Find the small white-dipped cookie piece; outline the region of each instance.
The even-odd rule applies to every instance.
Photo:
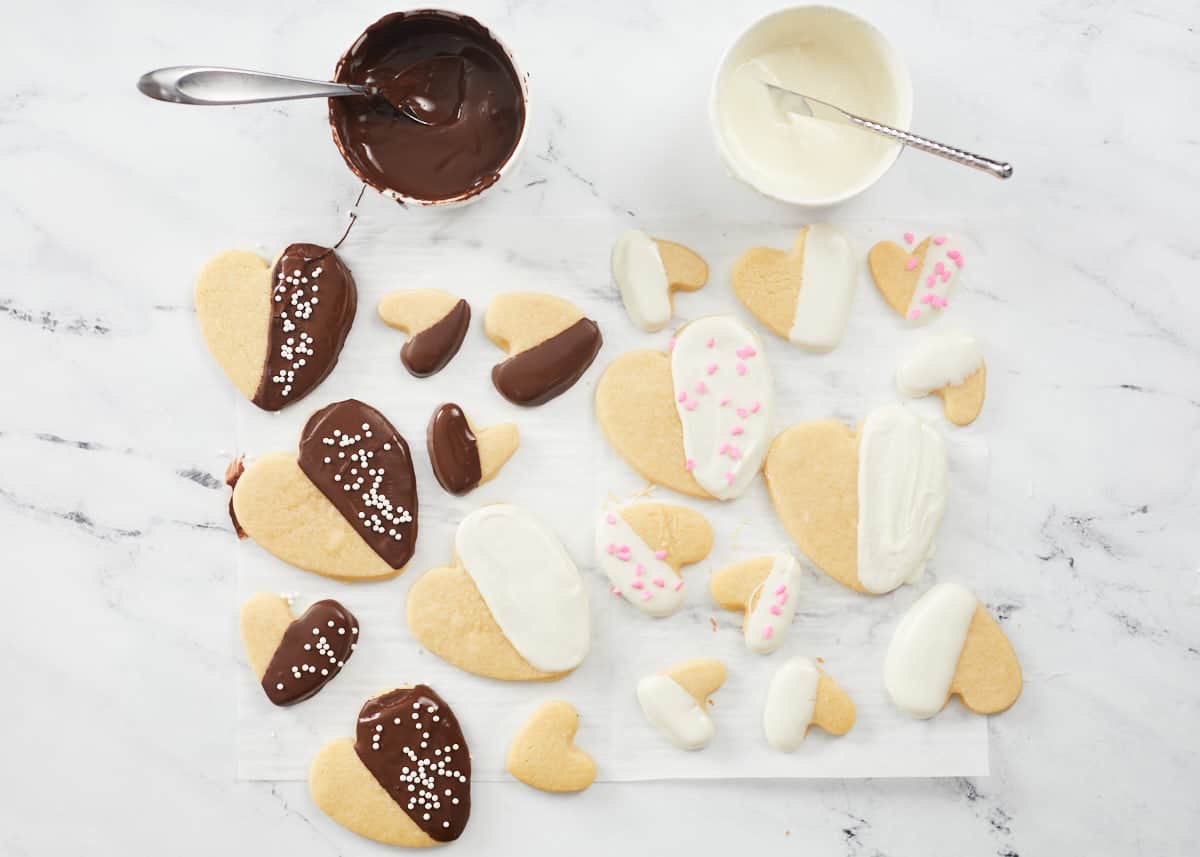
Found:
[[[662,673],[643,677],[637,685],[637,699],[648,721],[675,746],[687,750],[696,750],[708,746],[715,734],[715,726],[708,710],[708,699],[726,680],[726,668],[720,660],[707,658],[685,661]]]
[[[784,661],[776,671],[769,684],[764,706],[763,723],[765,737],[771,747],[782,752],[793,752],[801,746],[811,725],[815,725],[832,735],[845,735],[853,726],[856,719],[856,708],[847,693],[810,658],[798,656]]]
[[[748,560],[720,569],[710,578],[710,591],[715,601],[724,609],[745,611],[743,629],[746,645],[753,652],[765,654],[775,651],[787,637],[799,602],[802,582],[802,569],[793,555],[786,550],[775,554]]]
[[[905,396],[916,398],[935,393],[942,398],[945,417],[955,425],[964,426],[974,421],[983,407],[986,388],[986,369],[981,346],[974,336],[964,330],[951,329],[935,332],[923,338],[905,354],[898,368],[896,378],[897,386]]]
[[[962,248],[955,238],[947,234],[934,234],[917,243],[914,233],[908,232],[903,235],[905,246],[889,241],[882,241],[873,246],[868,255],[868,266],[877,289],[892,308],[912,325],[917,326],[929,323],[948,307],[950,297],[960,278],[960,272],[965,263]]]
[[[681,244],[655,239],[640,230],[630,229],[620,235],[614,244],[611,259],[612,273],[627,313],[635,326],[649,332],[660,330],[668,324],[673,314],[673,293],[678,290],[695,291],[704,286],[708,277],[708,266],[698,254]]]

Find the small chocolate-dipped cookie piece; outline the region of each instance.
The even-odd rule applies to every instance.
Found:
[[[439,483],[447,492],[457,495],[465,494],[494,477],[513,454],[519,444],[519,433],[515,424],[506,423],[477,430],[460,407],[452,402],[439,407],[431,417],[427,432],[427,445],[432,468]]]
[[[437,289],[418,289],[394,292],[382,299],[378,309],[380,317],[388,325],[409,333],[409,338],[401,350],[401,360],[406,369],[415,377],[427,377],[438,372],[446,366],[459,350],[469,327],[471,314],[469,304],[464,300]]]

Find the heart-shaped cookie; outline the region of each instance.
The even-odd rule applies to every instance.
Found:
[[[941,711],[953,695],[958,695],[966,708],[980,714],[999,713],[1009,708],[1019,696],[1023,685],[1021,669],[1010,642],[1000,627],[970,590],[957,583],[942,583],[933,587],[912,605],[901,620],[890,643],[885,663],[885,683],[892,701],[902,710],[917,718],[929,718]]]
[[[612,584],[611,592],[652,616],[661,617],[675,613],[684,603],[684,582],[679,572],[683,565],[698,562],[707,556],[713,544],[712,528],[701,514],[685,507],[655,503],[634,503],[605,513],[597,525],[596,540],[599,562]]]
[[[695,750],[708,746],[715,734],[715,726],[710,715],[708,697],[721,687],[726,677],[726,668],[721,661],[709,658],[687,660],[661,673],[643,677],[637,685],[637,698],[647,720],[674,745],[682,749]]]
[[[904,235],[905,246],[889,241],[878,242],[868,253],[868,266],[876,286],[889,305],[904,318],[915,325],[922,325],[931,321],[948,306],[950,295],[957,282],[965,261],[961,247],[950,235],[940,234],[927,237],[914,247],[915,237],[911,232]]]
[[[804,657],[794,657],[784,662],[771,678],[764,707],[763,724],[767,743],[776,750],[791,752],[799,748],[807,734],[810,725],[816,725],[833,736],[845,735],[853,726],[856,720],[856,709],[848,694],[811,659]]]
[[[674,291],[695,291],[704,286],[708,278],[708,265],[700,256],[682,244],[652,238],[641,230],[630,229],[620,235],[614,244],[611,257],[612,273],[628,315],[635,326],[646,331],[657,331],[668,325],[673,313]]]
[[[512,292],[497,295],[489,305],[484,322],[485,333],[493,343],[508,353],[508,359],[492,368],[493,385],[507,399],[517,405],[532,406],[544,404],[565,392],[578,381],[593,361],[603,342],[598,325],[569,302],[551,295],[531,292]]]
[[[595,780],[596,768],[593,758],[574,743],[579,717],[575,708],[568,701],[552,700],[541,705],[515,735],[509,747],[506,764],[507,769],[516,779],[540,790],[559,793],[580,791],[587,788]]]
[[[247,467],[234,482],[231,509],[236,523],[250,538],[281,559],[300,568],[340,580],[353,581],[393,577],[402,571],[415,550],[418,511],[416,481],[407,443],[381,413],[358,400],[350,399],[327,406],[310,417],[302,433],[298,456],[287,453],[268,454]]]
[[[427,447],[434,474],[442,488],[455,495],[463,495],[495,477],[503,466],[515,452],[519,444],[519,434],[516,424],[508,423],[477,429],[457,404],[447,403],[440,406],[431,417],[427,431]]]
[[[775,334],[801,347],[818,352],[830,351],[839,344],[844,334],[857,283],[857,264],[848,242],[839,230],[826,224],[815,224],[802,230],[788,252],[766,247],[754,247],[742,254],[735,263],[731,274],[734,292],[744,305]]]
[[[901,405],[891,405],[872,411],[857,432],[835,420],[800,423],[777,435],[763,469],[773,506],[789,535],[812,562],[840,583],[861,592],[879,595],[918,578],[933,550],[933,540],[946,506],[947,466],[944,446],[937,431]]]
[[[942,398],[945,416],[954,424],[964,426],[974,421],[983,406],[986,388],[986,368],[980,344],[974,336],[960,329],[936,332],[924,338],[905,355],[897,371],[897,385],[903,394],[915,398],[935,393]]]
[[[194,303],[202,334],[215,360],[239,391],[259,407],[273,412],[309,394],[334,368],[355,316],[357,297],[354,278],[333,249],[311,244],[291,244],[271,266],[253,253],[231,250],[212,259],[202,269],[195,284]]]
[[[758,471],[769,446],[774,398],[772,377],[757,334],[733,316],[706,316],[681,327],[669,355],[647,350],[629,352],[610,363],[596,386],[596,419],[615,450],[640,474],[656,483],[695,497],[729,499],[742,495]]]
[[[777,649],[787,637],[800,599],[802,572],[799,564],[789,552],[783,551],[776,554],[743,561],[719,570],[710,578],[710,591],[715,601],[724,609],[744,611],[743,631],[747,647],[758,653],[770,653]]]
[[[282,706],[298,703],[313,696],[338,674],[356,648],[359,632],[357,619],[342,605],[333,599],[316,601],[300,617],[293,619],[287,600],[273,593],[256,593],[243,605],[240,617],[241,634],[248,663],[272,703]]]
[[[471,757],[457,718],[445,701],[426,685],[396,689],[368,699],[359,713],[355,738],[338,738],[318,750],[309,770],[309,789],[315,804],[333,820],[357,834],[386,844],[409,847],[429,847],[459,838],[470,816]]]
[[[458,352],[469,327],[471,312],[467,302],[441,290],[433,289],[413,289],[394,292],[384,297],[379,303],[378,314],[385,323],[408,334],[409,338],[401,349],[401,360],[406,369],[415,377],[427,377],[442,370]]]
[[[457,667],[476,674],[508,681],[556,680],[578,667],[590,648],[590,621],[587,598],[580,573],[555,534],[529,513],[512,505],[496,504],[480,508],[465,517],[456,531],[454,564],[429,570],[408,590],[407,611],[409,630],[422,646]]]

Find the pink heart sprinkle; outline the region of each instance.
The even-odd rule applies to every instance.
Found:
[[[696,408],[698,403],[693,400],[686,402],[684,406],[686,410],[690,411],[694,411]]]
[[[655,553],[655,557],[660,560],[665,559],[668,555],[666,550],[659,549]]]
[[[635,580],[630,584],[632,588],[640,590],[644,588],[644,582],[640,580]]]
[[[744,408],[739,408],[735,410],[737,414],[740,418],[745,419],[748,417],[748,411]]]
[[[713,348],[715,345],[715,339],[710,337],[706,343],[707,348]]]
[[[905,266],[905,269],[910,271],[916,268],[918,264],[918,259],[914,256],[909,259]]]
[[[677,397],[677,401],[681,403],[686,402],[688,397],[686,391],[680,391]]]
[[[616,553],[616,545],[610,542],[607,546],[606,550],[609,555],[612,555]]]
[[[739,376],[745,376],[747,369],[746,363],[739,362],[736,366],[736,371]]]
[[[672,338],[668,340],[667,348],[668,352],[672,352],[676,344],[676,339]]]
[[[777,616],[781,615],[781,608],[777,605],[773,605],[769,608],[769,612]]]
[[[954,261],[957,267],[961,269],[964,265],[964,260],[960,257],[955,257]]]
[[[785,584],[780,584],[777,588],[774,593],[776,596],[786,594],[787,588]]]
[[[773,635],[773,628],[770,626],[768,626],[763,629],[762,635],[764,639],[770,639]]]
[[[925,288],[932,288],[935,286],[934,277],[930,276],[927,280],[925,284]]]
[[[932,239],[935,245],[943,245],[947,240],[947,236],[939,236]]]
[[[643,601],[647,601],[651,599],[653,593],[647,592],[643,592],[641,597]]]
[[[613,586],[610,591],[615,596],[621,596],[621,590],[615,586]]]
[[[618,559],[623,562],[627,562],[631,557],[631,552],[628,546],[624,545],[619,547],[616,554]]]
[[[684,581],[681,579],[675,583],[673,587],[674,591],[678,591],[682,589],[684,585]]]
[[[652,580],[652,582],[656,587],[663,588],[665,587],[665,580],[659,577],[657,577]]]
[[[700,381],[695,384],[695,389],[697,393],[702,394],[707,393],[708,389],[706,385],[703,381]]]
[[[731,471],[727,471],[724,476],[727,484],[732,484],[735,479],[735,474]]]
[[[918,319],[921,315],[921,311],[915,308],[908,311],[908,318],[914,320]]]
[[[932,293],[927,293],[921,294],[920,302],[924,304],[931,304],[936,296]]]
[[[606,519],[607,523],[611,525],[616,523],[616,515],[611,512],[607,514]]]
[[[635,567],[635,575],[640,576],[644,575],[645,571],[645,566],[641,563],[637,563]]]
[[[744,431],[744,427],[740,425],[735,425],[730,431],[731,436],[736,436],[741,435]]]
[[[785,591],[783,594],[779,596],[778,603],[781,605],[786,604],[788,600],[788,595]]]
[[[741,455],[741,451],[735,446],[731,446],[729,451],[729,455],[731,459],[736,460],[740,459]]]
[[[688,458],[685,463],[685,470],[690,472],[694,470],[695,464],[694,459]]]
[[[914,234],[911,232],[905,232],[903,236],[905,242],[911,244],[914,242],[915,238]]]
[[[938,296],[934,302],[934,306],[937,308],[945,308],[948,304],[948,300]]]
[[[759,411],[760,407],[760,403],[756,400],[751,403],[750,412],[755,414]]]
[[[717,372],[718,368],[718,363],[711,363],[707,368],[707,374],[711,376]]]
[[[731,400],[729,397],[721,398],[720,406],[724,407],[730,404]]]
[[[730,444],[727,442],[723,442],[718,449],[718,455],[724,455],[729,450]]]
[[[935,274],[942,274],[946,272],[945,266],[943,262],[939,261],[935,267]]]
[[[941,275],[941,279],[942,283],[947,283],[951,276],[952,272],[946,269]]]
[[[946,252],[947,257],[953,260],[961,259],[961,253],[956,249],[951,249]]]
[[[931,275],[927,276],[926,281],[926,286],[931,287],[936,283],[935,275]]]

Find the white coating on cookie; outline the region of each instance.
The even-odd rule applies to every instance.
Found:
[[[931,321],[948,305],[949,296],[958,281],[958,274],[963,262],[961,249],[952,236],[940,234],[931,237],[926,248],[916,285],[905,315],[905,319],[916,325],[924,325]]]
[[[820,672],[815,663],[807,657],[798,656],[785,661],[773,675],[769,684],[763,714],[763,727],[767,742],[774,749],[785,752],[792,752],[802,744],[814,714],[820,677]]]
[[[978,602],[968,589],[956,583],[941,583],[932,588],[910,607],[898,625],[888,649],[885,664],[885,684],[890,697],[897,707],[916,718],[931,718],[944,707]]]
[[[839,344],[844,334],[857,282],[857,262],[845,237],[839,230],[827,224],[814,224],[805,231],[800,287],[789,338],[792,343],[814,351],[830,351]]]
[[[637,698],[648,721],[656,728],[673,744],[681,749],[694,750],[705,746],[712,740],[716,728],[706,710],[677,682],[665,675],[651,675],[641,679],[637,686]]]
[[[675,406],[682,424],[685,466],[704,490],[721,500],[741,496],[757,473],[770,445],[774,396],[772,378],[759,337],[743,323],[729,315],[703,317],[682,327],[670,355]]]
[[[744,624],[744,634],[747,645],[752,651],[763,654],[775,651],[787,637],[798,604],[802,575],[800,565],[790,552],[784,551],[776,555],[771,569],[764,581],[751,596],[750,602],[754,604]]]
[[[657,244],[654,239],[640,230],[630,229],[620,235],[614,244],[611,256],[612,273],[628,315],[635,326],[645,331],[657,331],[666,326],[672,315],[668,275]]]
[[[456,557],[473,580],[498,626],[520,655],[536,669],[551,673],[575,669],[587,655],[590,644],[590,621],[587,598],[580,573],[556,535],[532,515],[517,506],[498,504],[483,507],[466,516],[457,529],[455,540]]]
[[[619,595],[642,611],[652,616],[661,617],[675,613],[683,604],[683,580],[637,533],[620,514],[619,510],[606,513],[597,524],[596,535],[597,555],[602,568],[611,582],[613,595]]]
[[[934,333],[924,338],[906,353],[897,371],[896,380],[900,391],[910,397],[920,397],[945,387],[960,385],[983,365],[984,359],[981,347],[977,339],[966,331],[952,329]]]
[[[919,577],[934,550],[933,540],[945,511],[948,479],[947,459],[942,439],[936,430],[902,405],[890,405],[871,411],[860,430],[858,479],[857,576],[864,589],[875,594],[886,593]]]

